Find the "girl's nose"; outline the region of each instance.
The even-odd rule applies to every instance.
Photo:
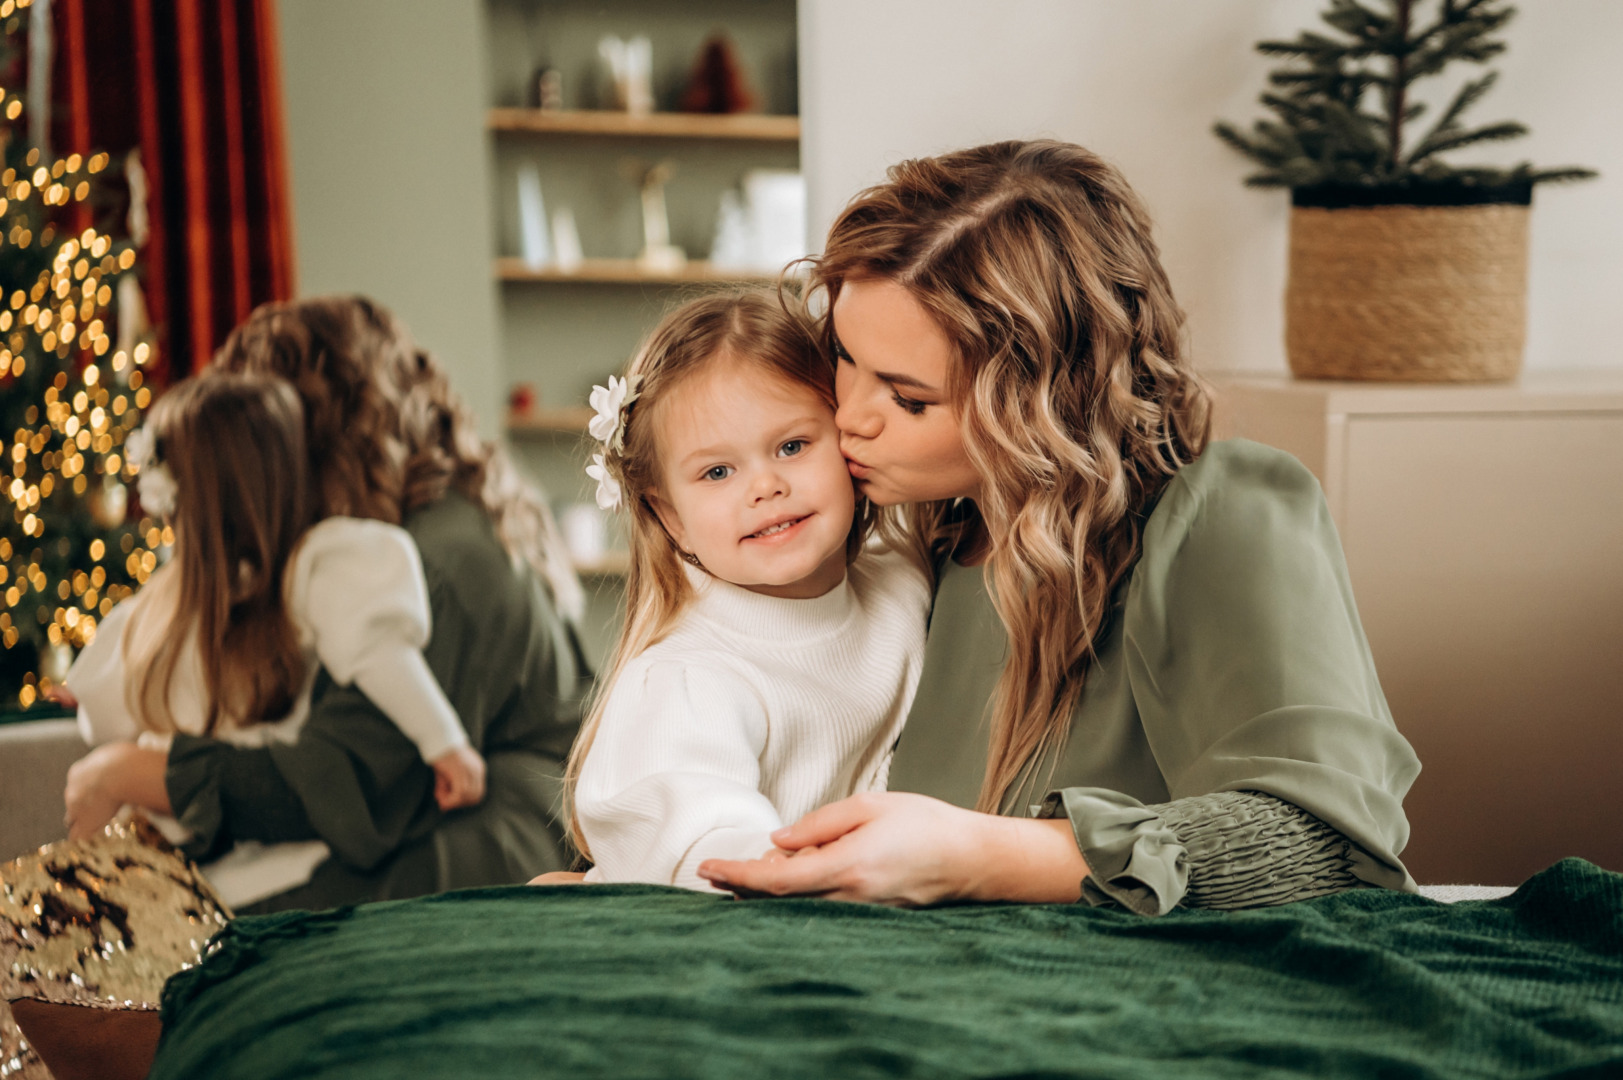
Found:
[[[749,490],[751,499],[756,502],[788,494],[789,489],[786,481],[778,469],[770,467],[764,467],[755,471],[751,479]]]

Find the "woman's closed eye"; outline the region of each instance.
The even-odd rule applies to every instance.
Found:
[[[922,415],[929,403],[905,397],[893,388],[892,395],[894,402],[905,411],[913,416]]]

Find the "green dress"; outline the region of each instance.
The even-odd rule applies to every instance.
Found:
[[[309,717],[297,743],[249,749],[212,739],[176,735],[165,780],[175,815],[195,833],[188,852],[198,858],[214,857],[239,839],[266,842],[320,839],[334,852],[308,884],[259,903],[251,911],[326,907],[367,900],[397,898],[472,886],[519,883],[538,873],[566,868],[572,857],[557,813],[563,764],[577,730],[590,677],[572,630],[559,616],[527,567],[515,567],[482,509],[454,493],[410,515],[404,525],[419,547],[429,591],[433,633],[424,655],[487,765],[487,796],[478,806],[444,815],[432,798],[433,773],[404,734],[359,691],[318,674]]]
[[[1243,907],[1283,902],[1363,884],[1413,891],[1415,886],[1398,857],[1409,835],[1401,801],[1419,770],[1419,761],[1392,721],[1358,617],[1338,536],[1316,479],[1295,459],[1277,450],[1239,440],[1214,444],[1169,483],[1146,523],[1141,557],[1115,595],[1064,744],[1028,769],[1004,812],[1068,817],[1089,868],[1083,899],[1156,915],[1178,906]],[[1005,655],[1007,637],[987,594],[982,571],[947,562],[940,577],[919,690],[892,764],[889,786],[973,807],[988,760],[987,708]]]

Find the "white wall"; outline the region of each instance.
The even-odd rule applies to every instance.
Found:
[[[898,160],[999,139],[1050,136],[1081,143],[1116,163],[1149,203],[1172,282],[1189,316],[1193,355],[1212,369],[1284,370],[1282,323],[1288,195],[1242,187],[1249,164],[1209,134],[1219,117],[1249,126],[1271,61],[1253,51],[1256,40],[1291,36],[1316,22],[1322,0],[887,0],[801,0],[801,101],[814,248],[843,202]],[[1505,164],[1527,157],[1544,166],[1580,164],[1600,169],[1601,180],[1538,192],[1534,214],[1528,368],[1623,367],[1623,66],[1615,62],[1616,43],[1623,40],[1623,5],[1611,0],[1525,3],[1507,35],[1511,50],[1496,63],[1503,80],[1474,113],[1478,123],[1510,117],[1531,125],[1534,135],[1498,149]]]

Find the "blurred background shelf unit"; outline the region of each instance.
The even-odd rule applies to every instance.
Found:
[[[775,280],[765,269],[716,268],[709,261],[724,191],[738,192],[753,170],[799,171],[796,0],[486,0],[488,76],[486,124],[491,150],[495,231],[493,275],[499,284],[503,374],[508,387],[521,388],[530,408],[508,415],[507,434],[520,465],[543,486],[561,514],[592,499],[592,486],[582,471],[590,450],[583,441],[589,388],[621,370],[643,335],[675,301],[727,282]],[[678,105],[706,42],[719,33],[729,41],[755,102],[753,112],[732,114],[682,113]],[[576,224],[583,258],[575,267],[525,262],[519,189],[521,171],[537,175],[550,233],[553,216],[567,209]],[[653,112],[639,115],[611,110],[612,85],[598,45],[606,35],[626,39],[641,35],[651,41]],[[664,187],[671,243],[688,255],[681,267],[652,269],[637,261],[645,239],[639,173],[662,163],[671,173]],[[582,553],[579,568],[597,582],[590,635],[605,639],[615,599],[613,574],[625,565],[611,528],[609,553],[599,556]],[[549,67],[561,98],[556,109],[538,109],[537,72]]]

